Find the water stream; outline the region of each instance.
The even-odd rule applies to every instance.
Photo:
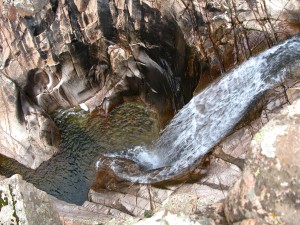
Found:
[[[121,152],[108,154],[112,159],[111,167],[115,173],[124,178],[133,182],[146,183],[152,183],[168,179],[184,171],[198,159],[205,154],[232,130],[245,114],[253,101],[267,90],[284,81],[289,72],[291,67],[298,65],[300,68],[300,37],[294,37],[280,44],[245,62],[237,68],[223,76],[221,79],[213,83],[203,91],[192,99],[173,119],[163,132],[161,136],[155,144],[150,148],[146,146],[140,146]],[[117,157],[126,158],[132,160],[141,166],[141,170],[137,172],[132,173],[124,171]],[[158,168],[163,168],[155,172],[152,171]]]
[[[230,132],[241,119],[256,98],[275,85],[283,81],[292,66],[299,65],[300,55],[300,37],[294,37],[277,46],[272,48],[257,56],[250,59],[212,84],[191,100],[173,119],[158,139],[158,131],[156,121],[152,113],[148,111],[143,107],[132,103],[128,103],[119,107],[107,118],[96,116],[91,116],[83,111],[75,108],[57,111],[53,116],[62,133],[62,139],[59,153],[43,164],[36,170],[31,170],[10,159],[0,155],[0,173],[9,176],[16,173],[22,174],[23,178],[48,193],[68,202],[82,204],[86,199],[89,188],[96,172],[95,166],[100,156],[104,155],[111,158],[111,168],[121,177],[134,182],[149,183],[160,181],[170,178],[182,172],[194,163],[197,159],[205,154]],[[124,165],[119,159],[121,158],[130,159],[140,166],[141,170],[132,172],[124,171]]]

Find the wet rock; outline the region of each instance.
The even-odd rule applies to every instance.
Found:
[[[153,210],[158,207],[169,197],[172,192],[171,190],[158,188],[154,186],[148,185],[139,184],[135,184],[126,181],[118,177],[110,170],[101,166],[98,170],[97,175],[92,185],[88,198],[91,202],[107,207],[111,208],[116,209],[122,212],[130,215],[139,217],[143,217],[145,212]],[[133,164],[130,164],[130,162],[125,162],[124,166],[134,171],[137,169],[137,165]]]
[[[147,212],[151,212],[159,210],[166,210],[174,214],[184,213],[186,215],[192,215],[201,210],[205,209],[208,205],[213,204],[225,198],[229,187],[237,178],[240,172],[235,166],[231,167],[229,163],[224,162],[224,164],[218,162],[214,164],[214,170],[205,171],[205,167],[198,165],[170,180],[150,185],[135,184],[122,179],[110,169],[111,159],[102,157],[98,165],[99,166],[97,175],[90,190],[88,200],[102,206],[113,208],[130,215],[143,218]],[[119,159],[123,161],[123,169],[129,171],[134,174],[138,172],[140,167],[129,160]],[[203,180],[199,179],[200,176]]]
[[[283,110],[256,134],[252,143],[252,149],[247,160],[247,163],[241,179],[237,182],[231,190],[225,202],[225,215],[229,223],[239,223],[272,224],[282,223],[285,224],[297,224],[299,220],[297,216],[299,212],[299,204],[298,200],[300,196],[299,189],[299,166],[297,162],[299,159],[299,137],[300,133],[299,126],[300,117],[299,119],[300,101],[298,100],[291,105],[287,107]]]
[[[224,72],[260,51],[273,45],[286,38],[299,33],[299,21],[298,17],[299,1],[293,0],[286,3],[282,1],[266,1],[260,0],[250,1],[215,1],[207,3],[206,1],[132,1],[105,1],[87,0],[65,1],[48,0],[38,1],[6,1],[0,0],[0,27],[0,64],[1,74],[14,82],[26,97],[21,99],[20,105],[24,106],[28,105],[35,109],[31,116],[36,112],[44,115],[39,117],[48,119],[47,114],[61,107],[75,106],[85,103],[89,111],[100,111],[106,113],[123,102],[138,97],[158,113],[161,127],[165,126],[175,112],[190,100],[197,85],[197,92]],[[50,131],[44,132],[42,128],[35,126],[36,132],[52,135]],[[47,137],[47,142],[51,142],[53,137]],[[44,160],[50,155],[48,151]],[[57,150],[52,149],[52,155]]]
[[[110,166],[115,159],[111,159],[107,157],[102,157],[99,162],[99,166],[97,176],[93,182],[92,189],[89,194],[89,200],[97,204],[115,208],[125,213],[136,216],[143,217],[146,212],[154,212],[165,210],[176,215],[182,213],[186,215],[199,217],[199,221],[209,221],[209,224],[227,224],[224,212],[224,200],[228,195],[229,191],[240,177],[242,173],[241,169],[230,160],[224,160],[223,157],[217,157],[215,149],[213,154],[207,157],[206,166],[199,164],[184,173],[177,176],[172,180],[161,182],[151,185],[139,185],[128,182],[122,179],[112,171]],[[223,154],[235,161],[247,160],[247,154],[251,149],[250,145],[254,134],[258,132],[264,124],[276,115],[283,104],[287,104],[288,102],[285,92],[291,90],[279,86],[265,96],[268,100],[264,101],[261,107],[253,107],[253,112],[256,116],[250,118],[255,119],[246,125],[238,126],[234,132],[223,140],[216,148],[222,149]],[[131,174],[142,173],[141,168],[132,161],[125,159],[117,159],[123,162],[122,169]],[[283,85],[285,85],[296,89],[298,84],[291,80]],[[243,224],[252,223],[254,219],[244,219]],[[141,191],[145,194],[140,195]]]
[[[46,193],[37,189],[33,185],[23,181],[20,175],[15,175],[10,178],[2,180],[0,182],[0,224],[24,224],[28,225],[43,224],[53,224],[58,225],[62,224],[59,218],[59,215],[54,206],[53,203]]]

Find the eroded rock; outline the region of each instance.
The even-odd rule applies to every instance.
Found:
[[[246,167],[241,179],[236,183],[226,199],[225,208],[226,219],[229,223],[240,222],[248,220],[255,221],[256,224],[274,224],[278,223],[289,224],[297,224],[299,220],[299,200],[300,196],[299,189],[299,177],[300,173],[298,161],[300,156],[299,154],[300,148],[299,138],[300,134],[299,125],[299,121],[300,101],[298,100],[283,110],[256,134],[252,143],[252,149],[248,159]]]
[[[130,100],[133,96],[141,99],[150,107],[156,110],[162,128],[177,110],[190,100],[197,85],[199,91],[222,73],[262,50],[269,47],[290,36],[299,33],[299,1],[292,0],[287,3],[279,0],[273,1],[258,0],[252,1],[176,1],[172,0],[162,1],[105,1],[87,0],[65,1],[50,0],[36,1],[2,1],[0,3],[0,43],[0,68],[7,78],[15,82],[22,92],[28,93],[21,100],[21,105],[30,105],[37,110],[37,114],[47,114],[61,107],[77,106],[84,103],[89,111],[102,111],[106,113],[122,102]],[[38,127],[37,133],[44,133]],[[10,154],[1,152],[10,157],[15,154]],[[46,160],[48,156],[41,160]]]
[[[0,115],[0,134],[1,132],[0,145],[1,153],[16,160],[26,166],[35,169],[44,161],[48,160],[54,154],[57,152],[60,138],[59,131],[57,127],[52,120],[49,115],[39,108],[38,106],[27,100],[29,97],[25,92],[21,92],[20,88],[11,80],[1,75],[0,82],[0,106],[1,110]]]
[[[102,224],[113,225],[134,224],[139,218],[135,218],[116,209],[107,207],[103,205],[96,204],[91,202],[86,202],[81,206],[76,205],[65,202],[51,197],[53,199],[53,203],[55,207],[59,214],[62,224],[75,225],[97,225]]]
[[[61,225],[62,223],[59,218],[59,215],[54,206],[52,200],[48,197],[47,193],[37,189],[33,185],[23,181],[20,175],[15,175],[10,178],[6,179],[0,181],[0,224],[24,224],[29,225],[42,224]]]

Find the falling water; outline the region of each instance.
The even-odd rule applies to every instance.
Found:
[[[183,171],[193,164],[200,157],[204,155],[232,130],[241,119],[251,104],[256,98],[275,85],[282,82],[288,73],[291,66],[295,66],[300,58],[300,37],[294,37],[272,48],[257,56],[250,59],[212,84],[195,97],[179,112],[165,129],[157,142],[150,148],[140,146],[115,154],[107,154],[112,160],[111,166],[115,173],[128,180],[135,182],[146,183],[157,182],[171,177]],[[132,160],[141,167],[141,171],[131,174],[123,169],[123,164],[120,163],[119,157]],[[155,173],[152,170],[162,168]]]
[[[31,170],[19,164],[11,159],[7,159],[0,155],[0,174],[8,176],[17,173],[21,174],[25,180],[32,183],[40,189],[63,200],[81,205],[85,200],[93,178],[96,172],[95,170],[96,160],[103,154],[110,157],[111,167],[118,176],[134,182],[147,183],[155,182],[171,178],[185,170],[198,159],[205,154],[230,132],[241,119],[253,101],[265,91],[282,82],[288,74],[291,67],[300,66],[300,37],[295,37],[249,60],[207,88],[203,92],[196,96],[179,112],[165,129],[158,141],[151,145],[152,140],[156,137],[157,130],[155,117],[142,106],[129,103],[119,107],[111,113],[108,118],[94,117],[83,111],[75,108],[66,110],[59,110],[55,115],[55,120],[62,133],[62,140],[59,153],[43,164],[36,170]],[[124,162],[123,158],[129,159],[140,166],[140,171],[124,171]],[[144,146],[132,147],[144,142]]]

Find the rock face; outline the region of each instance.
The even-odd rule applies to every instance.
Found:
[[[62,224],[59,218],[59,215],[56,210],[51,199],[50,199],[46,193],[35,188],[33,185],[23,181],[20,175],[14,175],[12,178],[6,179],[0,181],[0,224],[18,224],[35,225],[37,224],[58,225]]]
[[[202,1],[175,0],[153,1],[135,1],[80,0],[62,1],[53,0],[33,1],[16,1],[0,0],[0,7],[0,57],[1,79],[9,81],[9,86],[6,81],[1,84],[2,92],[1,99],[2,119],[6,114],[7,102],[11,101],[11,107],[18,105],[10,111],[9,120],[1,119],[1,134],[6,144],[1,149],[1,153],[16,158],[22,163],[34,169],[43,161],[56,152],[58,131],[47,114],[60,107],[66,107],[84,103],[89,111],[102,110],[106,112],[131,97],[139,97],[148,105],[157,111],[162,127],[170,117],[190,99],[196,86],[200,90],[222,73],[254,54],[286,38],[299,32],[299,1],[264,0]],[[22,129],[24,138],[20,139],[15,138]],[[6,89],[14,89],[14,95],[8,95]],[[18,114],[19,124],[12,114]],[[27,144],[22,147],[19,142]],[[16,130],[8,127],[19,127]]]
[[[299,127],[300,119],[300,100],[297,100],[294,104],[288,107],[273,119],[256,134],[252,143],[252,150],[247,161],[247,165],[241,179],[236,183],[230,192],[225,204],[225,212],[227,220],[230,224],[247,220],[251,220],[253,224],[298,224],[299,219],[300,179],[300,168],[298,162],[300,158],[300,131]]]
[[[38,167],[42,162],[51,158],[53,154],[57,152],[57,147],[59,143],[59,131],[58,129],[50,117],[36,105],[32,104],[25,95],[19,92],[16,84],[4,76],[0,76],[0,102],[1,106],[0,119],[0,131],[1,135],[0,140],[0,152],[5,155],[14,159],[26,166],[34,169]]]

